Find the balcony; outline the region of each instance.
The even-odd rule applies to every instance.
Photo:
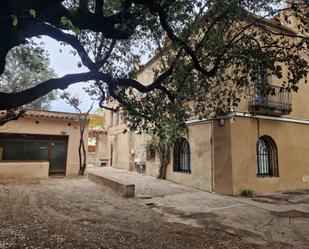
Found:
[[[269,85],[264,89],[254,89],[251,94],[248,103],[248,107],[249,111],[255,114],[259,114],[276,116],[280,116],[290,114],[292,110],[292,95],[290,91],[279,86]]]

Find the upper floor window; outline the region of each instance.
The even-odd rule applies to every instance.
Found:
[[[255,82],[257,86],[258,87],[262,89],[266,86],[268,82],[267,77],[267,69],[266,67],[262,65],[258,65],[254,70]]]
[[[275,143],[273,139],[271,137],[267,136],[263,136],[258,139],[256,147],[257,159],[257,176],[260,177],[279,177],[278,164],[277,148]]]
[[[175,144],[174,149],[174,161],[173,163],[174,167],[174,171],[186,173],[191,173],[191,153],[190,146],[187,140],[183,138],[182,138]]]

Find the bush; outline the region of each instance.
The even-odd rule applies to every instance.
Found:
[[[254,198],[256,196],[256,192],[254,190],[248,189],[243,189],[245,190],[241,190],[240,195],[240,196],[248,198]]]

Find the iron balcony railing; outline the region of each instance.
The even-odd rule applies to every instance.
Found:
[[[289,114],[292,110],[292,95],[290,91],[286,89],[279,86],[267,85],[268,86],[262,89],[256,88],[251,93],[248,105],[249,111],[260,114],[279,115],[285,115]]]

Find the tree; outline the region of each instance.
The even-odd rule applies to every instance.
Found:
[[[94,81],[91,91],[100,95],[100,103],[103,108],[106,97],[105,85],[108,90],[109,96],[117,100],[122,108],[131,115],[140,115],[143,120],[144,128],[139,123],[134,126],[146,129],[148,125],[146,121],[152,122],[158,115],[143,108],[146,100],[151,99],[158,104],[166,103],[180,114],[188,108],[185,104],[189,97],[195,103],[190,111],[202,118],[214,112],[228,112],[233,105],[237,105],[242,89],[256,80],[255,69],[260,66],[266,68],[268,73],[282,80],[284,88],[296,91],[298,82],[307,76],[308,64],[303,54],[308,54],[308,0],[299,1],[259,0],[254,1],[240,0],[49,0],[33,0],[19,1],[9,0],[0,5],[0,74],[2,74],[6,63],[6,55],[13,47],[28,43],[29,38],[46,35],[62,43],[68,44],[80,58],[80,63],[88,68],[88,72],[68,75],[43,81],[35,87],[16,93],[8,93],[0,92],[0,110],[12,109],[31,102],[55,89],[64,89],[77,82]],[[161,60],[160,66],[155,72],[154,80],[150,82],[141,82],[131,77],[136,75],[132,62],[144,54],[156,52]],[[283,22],[291,26],[293,17],[297,17],[296,25],[292,25],[294,30],[274,27]],[[287,64],[287,77],[283,79],[282,65]]]
[[[67,92],[63,92],[60,96],[60,98],[64,99],[67,103],[68,104],[73,107],[78,115],[79,125],[80,131],[79,146],[78,150],[79,158],[79,175],[84,175],[87,165],[87,150],[85,144],[84,137],[86,128],[89,121],[89,114],[91,111],[93,107],[93,102],[92,104],[86,113],[82,113],[80,106],[81,103],[79,99],[73,96],[72,96]]]
[[[170,103],[162,92],[156,92],[158,93],[149,94],[137,101],[143,101],[143,103],[138,104],[139,108],[121,110],[121,114],[129,130],[147,134],[151,137],[146,141],[145,148],[155,150],[158,155],[160,162],[158,178],[165,179],[167,167],[170,162],[171,149],[177,140],[183,137],[187,136],[187,128],[184,122],[190,118],[190,110],[177,99]],[[147,118],[151,116],[151,119]]]
[[[22,91],[35,86],[41,82],[49,79],[56,76],[54,72],[51,68],[50,69],[48,56],[43,48],[32,42],[32,44],[26,45],[21,46],[17,48],[14,48],[8,53],[7,58],[6,67],[1,77],[0,86],[0,91],[10,93],[14,93]],[[53,91],[26,105],[27,108],[36,109],[50,109],[50,102],[56,99],[56,95],[54,91]]]
[[[162,126],[158,127],[153,127],[155,128],[148,132],[151,138],[146,142],[145,149],[151,149],[155,150],[158,155],[160,160],[159,173],[158,178],[162,179],[166,179],[166,171],[168,166],[170,162],[171,149],[178,140],[179,139],[187,135],[187,129],[181,123],[177,123],[173,122],[174,123],[162,123]]]
[[[104,129],[105,125],[105,111],[99,108],[95,110],[89,115],[90,120],[89,127],[91,129]]]

